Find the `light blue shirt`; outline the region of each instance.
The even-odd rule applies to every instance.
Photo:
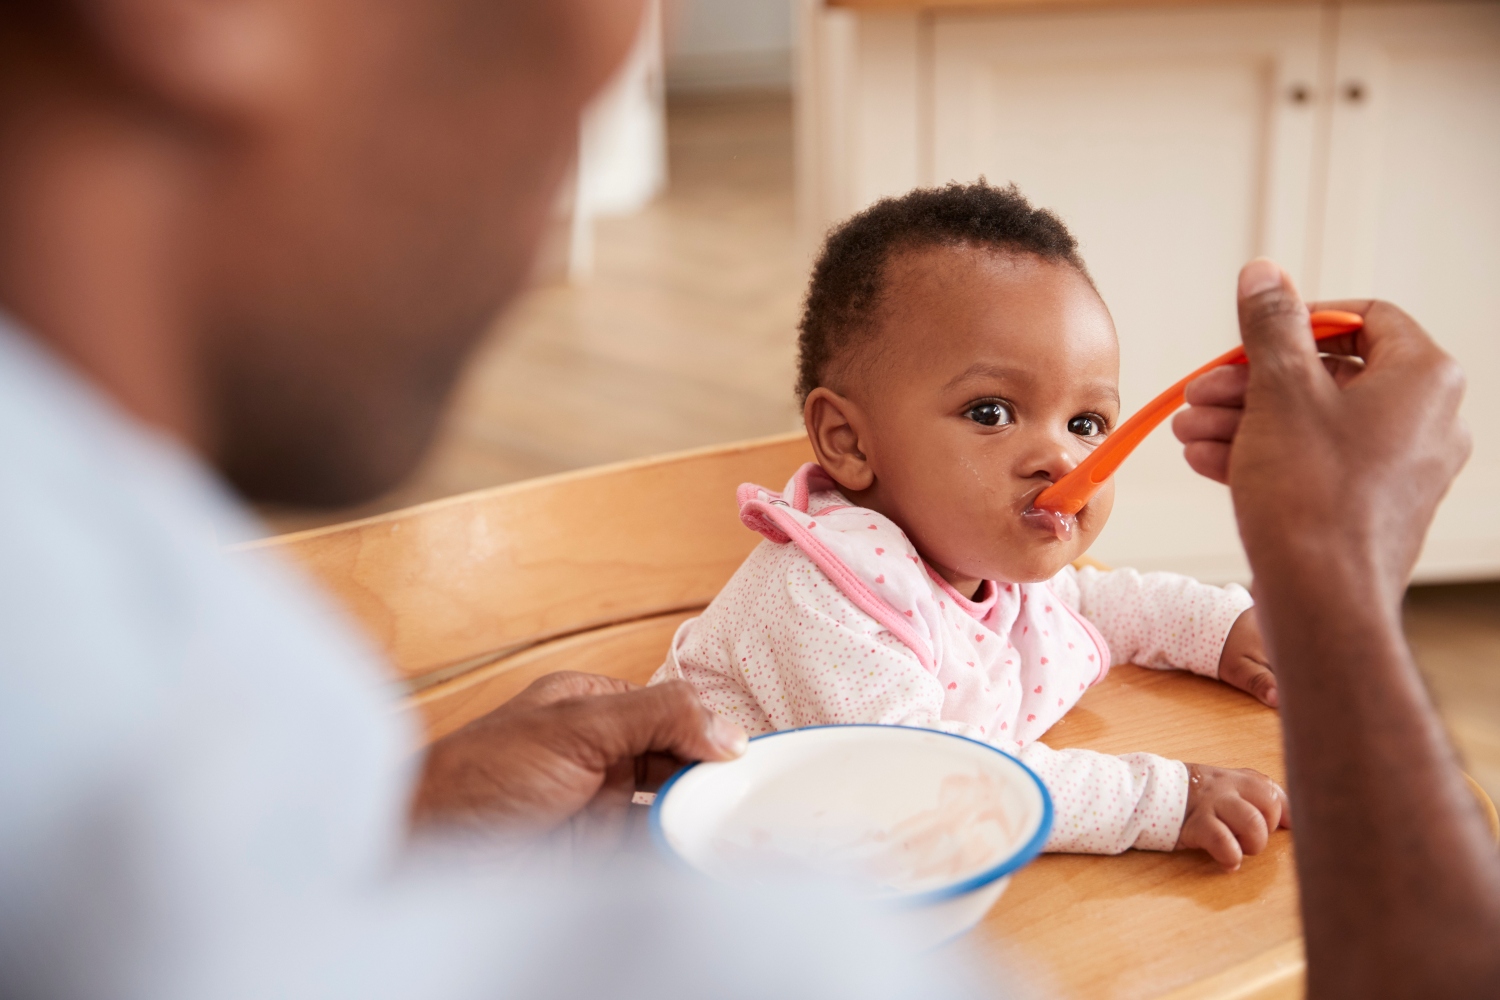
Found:
[[[395,696],[375,653],[319,592],[289,568],[265,558],[223,555],[218,540],[257,533],[243,506],[191,454],[140,426],[0,317],[0,995],[158,1000],[254,997],[617,997],[951,996],[928,966],[904,958],[856,915],[815,900],[735,900],[657,868],[615,861],[588,879],[538,880],[497,871],[470,854],[409,847],[407,824],[416,738],[392,707]]]

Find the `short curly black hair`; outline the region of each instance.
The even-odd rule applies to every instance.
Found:
[[[872,331],[876,311],[880,306],[886,267],[897,253],[932,246],[967,246],[1028,255],[1073,267],[1092,283],[1074,238],[1056,214],[1032,206],[1014,184],[996,188],[982,178],[975,183],[914,190],[902,196],[882,199],[830,231],[813,269],[799,330],[798,402],[804,402],[813,389],[824,384],[831,363]]]

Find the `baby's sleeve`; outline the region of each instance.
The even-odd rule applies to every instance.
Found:
[[[1039,775],[1054,801],[1054,825],[1044,849],[1050,852],[1116,854],[1130,848],[1164,851],[1174,850],[1184,820],[1189,780],[1185,764],[1145,752],[1114,756],[1081,749],[1056,750],[1036,741],[1021,751],[1018,758]]]
[[[1102,571],[1089,567],[1077,570],[1068,567],[1055,582],[1063,600],[1076,599],[1076,610],[1097,627],[1109,646],[1113,662],[1136,664],[1157,669],[1176,668],[1211,677],[1217,677],[1219,660],[1230,629],[1242,613],[1254,604],[1246,589],[1235,584],[1220,587],[1204,584],[1183,575],[1163,572],[1140,573],[1130,569]]]

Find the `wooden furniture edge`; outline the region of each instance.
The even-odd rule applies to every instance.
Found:
[[[571,668],[566,660],[571,656],[582,660],[591,652],[621,644],[643,633],[665,633],[668,640],[661,645],[664,658],[671,635],[681,622],[702,612],[701,606],[617,622],[555,638],[503,654],[464,673],[412,693],[403,701],[401,710],[415,713],[427,740],[436,740],[499,706],[541,675]]]
[[[1479,806],[1482,815],[1486,822],[1492,837],[1500,845],[1500,816],[1495,803],[1483,787],[1468,773],[1464,771],[1464,777]]]
[[[549,488],[566,482],[636,469],[683,463],[710,456],[730,455],[806,438],[805,431],[799,430],[780,434],[591,466],[457,494],[349,521],[241,542],[226,547],[227,551],[234,552],[282,546],[347,531],[352,528],[376,525],[426,512],[464,504],[482,498],[496,497]]]
[[[1325,0],[824,0],[824,7],[871,13],[915,12],[931,14],[999,13],[1050,13],[1054,12],[1243,7],[1318,7],[1326,5]],[[1337,0],[1335,6],[1381,6],[1402,3],[1442,2],[1438,0]]]
[[[1301,1000],[1304,994],[1305,962],[1303,941],[1299,938],[1275,947],[1209,977],[1157,996],[1157,1000]]]
[[[701,612],[706,605],[700,604],[654,608],[642,614],[620,619],[601,619],[559,632],[541,634],[531,641],[486,651],[417,675],[397,676],[397,680],[404,685],[408,696],[414,698],[430,692],[450,692],[467,680],[477,680],[482,671],[504,673],[497,667],[525,653],[555,649],[559,644],[571,641],[575,645],[582,645],[588,638],[622,626],[630,626],[676,616],[687,616]]]
[[[410,706],[425,708],[477,685],[485,684],[536,658],[554,655],[570,648],[580,648],[606,636],[612,630],[655,622],[671,618],[681,621],[703,610],[704,604],[689,607],[667,608],[634,618],[592,624],[563,633],[543,636],[531,643],[487,651],[423,675],[402,679],[407,689],[407,701]],[[1108,571],[1107,565],[1085,554],[1072,561],[1075,568],[1089,567]],[[529,660],[520,659],[529,654]]]

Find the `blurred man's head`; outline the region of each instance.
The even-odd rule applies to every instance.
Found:
[[[301,502],[348,503],[387,487],[411,467],[428,439],[466,350],[523,281],[576,140],[578,111],[629,48],[640,14],[637,0],[0,0],[0,303],[134,411],[197,444],[248,496]]]

